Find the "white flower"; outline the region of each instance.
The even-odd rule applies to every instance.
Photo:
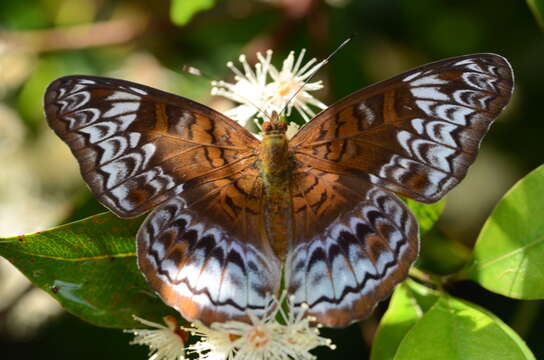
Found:
[[[186,331],[190,331],[192,335],[197,335],[203,338],[196,343],[189,346],[188,348],[188,352],[198,354],[198,359],[205,360],[219,360],[232,359],[236,351],[235,343],[236,335],[230,333],[222,330],[220,325],[224,325],[227,323],[213,323],[210,328],[207,327],[198,321],[196,321],[191,325],[194,327],[185,329]]]
[[[302,50],[296,60],[293,50],[284,61],[281,70],[276,69],[271,63],[272,55],[272,50],[268,50],[265,57],[261,53],[257,53],[258,62],[253,70],[248,63],[245,56],[240,56],[239,60],[243,69],[242,73],[231,61],[226,65],[235,73],[235,83],[230,83],[223,81],[212,81],[212,94],[225,97],[241,104],[236,107],[225,112],[227,116],[240,122],[244,125],[255,115],[262,119],[270,119],[273,112],[280,113],[287,106],[285,115],[290,116],[293,106],[307,122],[315,113],[310,106],[325,109],[326,105],[312,96],[309,92],[321,89],[323,86],[322,81],[309,82],[304,85],[304,81],[310,78],[325,62],[318,62],[315,58],[302,65],[306,50]]]
[[[230,321],[223,323],[213,323],[209,328],[198,322],[193,323],[193,328],[184,330],[190,331],[194,334],[202,337],[200,341],[188,347],[188,351],[198,354],[200,360],[286,360],[291,359],[310,360],[316,358],[309,351],[318,346],[326,346],[335,349],[330,340],[319,336],[319,332],[317,328],[311,325],[313,318],[304,316],[307,307],[297,312],[288,304],[289,308],[287,314],[282,308],[281,303],[285,296],[281,296],[280,300],[274,300],[264,313],[268,314],[260,318],[248,311],[251,323],[236,321]],[[278,316],[282,323],[278,322]]]
[[[300,127],[301,126],[294,122],[290,122],[288,125],[286,132],[287,139],[288,138],[290,139],[299,131]]]
[[[304,360],[316,358],[308,352],[317,346],[326,346],[334,350],[336,347],[330,339],[319,336],[319,324],[315,327],[310,324],[317,321],[313,316],[305,316],[309,306],[305,303],[302,304],[299,311],[295,311],[295,308],[291,305],[293,301],[292,296],[288,304],[288,309],[287,313],[280,306],[279,311],[282,318],[286,320],[286,325],[282,327],[283,334],[282,338],[286,349],[285,351],[289,351],[292,358]]]
[[[149,360],[180,360],[185,359],[184,352],[184,345],[187,334],[179,328],[176,321],[173,317],[169,316],[164,317],[163,319],[167,326],[165,326],[133,316],[135,320],[155,329],[132,329],[124,331],[136,335],[131,344],[146,345],[150,348]]]
[[[319,90],[323,87],[322,81],[311,82],[304,84],[304,81],[311,77],[325,62],[320,62],[315,64],[317,60],[313,58],[301,67],[305,52],[303,48],[295,62],[294,50],[289,55],[284,61],[281,71],[278,72],[274,66],[270,66],[270,72],[273,82],[269,84],[270,90],[273,95],[273,103],[277,105],[276,111],[279,113],[290,99],[296,94],[295,98],[288,105],[287,111],[285,115],[289,116],[293,107],[299,112],[306,122],[316,114],[308,105],[312,105],[322,110],[326,108],[326,105],[312,96],[309,92]],[[304,85],[304,89],[300,91],[298,90]],[[260,54],[257,55],[261,58]]]

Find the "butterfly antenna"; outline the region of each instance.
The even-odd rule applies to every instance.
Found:
[[[271,122],[273,121],[273,116],[272,116],[268,114],[257,105],[250,100],[244,96],[238,93],[236,93],[236,95],[248,104],[254,107],[258,112],[262,114]],[[218,94],[214,94],[212,91],[212,95],[220,95]],[[213,83],[212,86],[214,86]]]
[[[288,106],[296,97],[311,80],[318,71],[325,65],[329,62],[332,57],[336,55],[339,51],[351,41],[355,35],[352,35],[345,40],[328,56],[317,65],[314,70],[311,74],[288,100],[282,109],[279,113],[280,115],[284,113]]]
[[[181,70],[182,72],[195,76],[204,78],[208,80],[212,81],[214,80],[212,76],[202,71],[198,68],[185,64],[183,64]]]

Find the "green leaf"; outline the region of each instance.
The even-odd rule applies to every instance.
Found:
[[[451,239],[436,226],[435,226],[422,237],[421,243],[420,254],[417,261],[416,266],[424,271],[436,274],[441,274],[445,275],[454,273],[460,270],[467,262],[470,258],[473,251],[462,244]]]
[[[425,204],[409,199],[404,199],[407,205],[417,218],[420,228],[420,232],[422,236],[429,231],[434,225],[441,215],[444,208],[445,202],[445,198],[440,201],[432,204]]]
[[[471,261],[455,278],[468,278],[474,280],[490,291],[514,298],[521,299],[544,299],[544,270],[542,266],[544,259],[544,166],[540,166],[513,186],[511,190],[500,201],[484,225],[476,243]]]
[[[198,12],[212,8],[216,0],[172,0],[170,11],[170,16],[173,22],[177,25],[181,26],[187,24],[193,16],[197,14]]]
[[[394,358],[396,360],[433,360],[440,359],[463,360],[482,359],[507,360],[536,359],[524,342],[516,333],[493,314],[484,309],[444,294],[433,306],[410,330],[402,341]]]
[[[540,26],[544,28],[544,0],[527,0],[527,3]]]
[[[439,294],[435,291],[412,280],[408,279],[397,287],[391,299],[388,309],[382,318],[372,347],[371,360],[393,359],[399,345],[406,334],[435,302],[438,298]]]
[[[12,263],[36,285],[58,300],[67,311],[97,326],[124,328],[142,327],[131,318],[133,314],[152,321],[160,321],[162,316],[173,313],[172,309],[163,304],[161,300],[149,290],[145,280],[137,268],[135,249],[135,235],[141,222],[141,219],[129,220],[122,220],[109,213],[104,213],[83,220],[64,225],[36,234],[0,239],[0,254]]]
[[[443,274],[450,274],[458,270],[465,264],[469,257],[469,253],[467,249],[449,239],[437,226],[435,226],[444,209],[446,201],[445,199],[432,204],[425,204],[409,199],[404,199],[407,205],[417,218],[420,227],[421,243],[420,255],[417,262],[418,267],[434,273]]]

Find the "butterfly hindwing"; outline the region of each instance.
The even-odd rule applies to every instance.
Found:
[[[252,135],[236,123],[208,107],[181,97],[127,81],[89,76],[69,76],[55,80],[46,91],[44,108],[50,125],[61,138],[67,143],[79,162],[82,175],[99,201],[120,217],[135,217],[181,192],[185,182],[205,177],[225,175],[235,166],[242,167],[253,158],[258,142]]]
[[[296,134],[291,143],[298,160],[325,171],[346,174],[356,174],[379,186],[422,202],[436,202],[463,178],[476,156],[481,140],[492,123],[509,101],[513,87],[513,75],[509,64],[504,58],[493,54],[476,54],[449,59],[426,65],[354,93],[319,114]]]
[[[182,193],[161,205],[150,214],[138,232],[138,259],[140,268],[147,278],[151,286],[166,303],[176,308],[187,320],[199,320],[208,325],[218,321],[235,320],[249,321],[248,311],[261,317],[270,305],[268,301],[279,291],[280,265],[267,242],[260,242],[262,186],[252,170],[248,169],[230,177],[202,185],[206,188],[196,193],[207,194],[201,199],[193,198]]]
[[[295,218],[295,240],[286,261],[286,286],[290,295],[294,296],[295,307],[305,303],[309,306],[308,314],[313,316],[323,325],[333,327],[345,326],[366,316],[380,300],[389,295],[395,285],[404,279],[418,252],[418,226],[412,214],[397,197],[365,181],[353,176],[340,176],[307,167],[296,172],[293,183],[293,210]]]

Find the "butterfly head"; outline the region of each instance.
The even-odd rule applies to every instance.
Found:
[[[271,116],[269,121],[265,121],[262,125],[262,130],[265,135],[278,134],[284,134],[287,129],[287,123],[283,117],[279,116],[277,112],[274,111]]]

